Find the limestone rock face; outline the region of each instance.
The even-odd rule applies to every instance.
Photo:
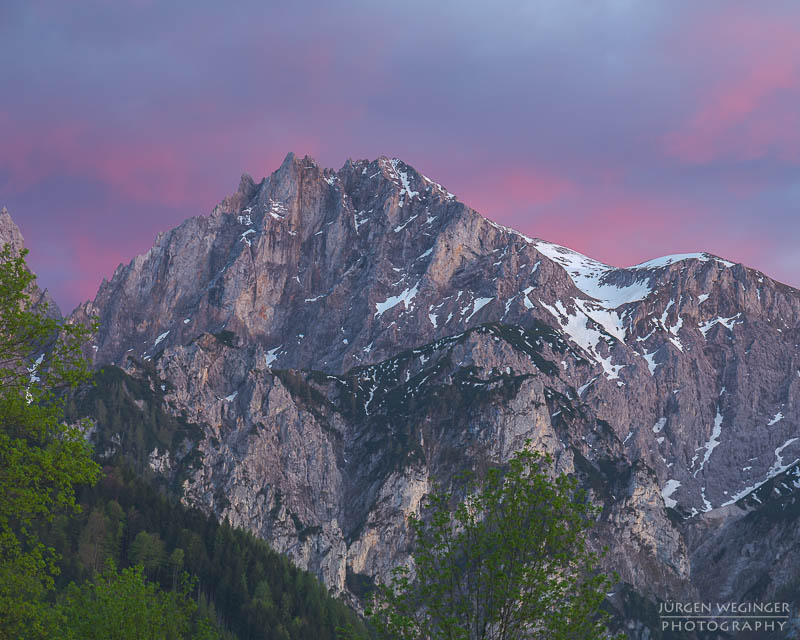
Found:
[[[611,546],[607,563],[638,591],[658,598],[700,596],[719,591],[739,598],[758,581],[771,594],[786,581],[764,582],[765,542],[780,526],[764,515],[768,534],[747,521],[764,506],[746,498],[760,486],[790,472],[800,457],[800,292],[747,267],[704,253],[659,258],[630,268],[613,268],[554,244],[528,237],[483,218],[442,187],[399,160],[349,161],[337,172],[290,153],[277,171],[257,184],[249,177],[207,217],[192,218],[156,239],[153,249],[122,266],[72,318],[78,321],[97,314],[101,329],[89,353],[97,365],[117,364],[134,375],[141,366],[153,367],[166,389],[166,408],[203,427],[199,464],[188,467],[177,450],[168,464],[158,452],[159,469],[182,478],[182,499],[252,530],[320,576],[334,591],[356,593],[359,578],[385,579],[392,567],[407,561],[407,520],[434,481],[447,483],[457,471],[504,461],[528,439],[554,455],[560,470],[578,472],[604,509],[595,542]],[[715,580],[699,579],[697,567],[708,567],[710,547],[722,542],[753,545],[754,564],[714,563]]]
[[[24,239],[18,227],[11,217],[6,207],[0,208],[0,248],[6,244],[10,245],[13,252],[17,255],[24,247]]]

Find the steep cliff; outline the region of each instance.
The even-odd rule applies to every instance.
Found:
[[[249,177],[207,217],[192,218],[158,238],[150,251],[119,267],[94,298],[72,313],[76,322],[97,314],[102,328],[89,352],[97,365],[116,365],[149,384],[166,411],[199,427],[199,437],[151,453],[151,466],[175,483],[184,500],[255,532],[322,577],[335,592],[357,592],[363,580],[385,578],[391,567],[406,560],[406,520],[434,481],[447,483],[457,470],[504,460],[528,438],[554,454],[561,469],[579,473],[604,509],[596,540],[612,547],[608,561],[635,590],[650,597],[741,597],[755,587],[767,596],[787,585],[800,564],[794,550],[798,539],[748,495],[794,470],[800,456],[800,292],[747,267],[704,253],[664,257],[628,268],[614,268],[557,245],[524,236],[480,216],[439,185],[398,160],[349,161],[336,172],[290,154],[277,171],[257,184]],[[715,560],[714,547],[753,544],[752,563]],[[771,572],[765,545],[770,536],[781,536],[784,572]],[[764,521],[768,534],[751,523]]]

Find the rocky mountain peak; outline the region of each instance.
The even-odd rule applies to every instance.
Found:
[[[249,174],[245,173],[241,175],[239,186],[236,192],[238,194],[242,197],[243,202],[250,201],[257,190],[257,185],[252,177]]]
[[[5,205],[0,211],[0,247],[6,244],[10,244],[12,251],[17,255],[24,247],[24,239],[18,227],[12,218]]]
[[[503,460],[528,436],[556,455],[562,468],[579,470],[604,500],[603,536],[619,542],[612,557],[630,584],[661,594],[693,594],[692,567],[724,571],[691,554],[721,520],[737,528],[753,506],[748,497],[789,474],[800,459],[800,293],[754,270],[707,253],[669,255],[626,268],[613,267],[556,244],[529,237],[482,217],[437,183],[397,159],[349,160],[337,172],[290,153],[275,172],[257,183],[249,177],[208,216],[192,218],[158,238],[152,249],[121,267],[74,319],[97,313],[101,328],[90,354],[98,365],[117,364],[132,373],[155,370],[168,410],[202,426],[202,467],[188,469],[183,498],[259,533],[342,592],[348,572],[384,576],[402,556],[406,518],[434,478],[489,460]]]

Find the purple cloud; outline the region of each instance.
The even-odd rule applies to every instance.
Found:
[[[433,3],[239,3],[234,7],[208,2],[157,3],[148,1],[67,3],[11,0],[0,5],[0,55],[13,62],[0,67],[0,203],[8,206],[32,247],[32,264],[66,309],[90,296],[119,263],[148,248],[156,234],[190,216],[206,212],[237,184],[241,171],[260,177],[275,169],[287,151],[313,155],[324,165],[339,167],[347,157],[400,156],[488,216],[530,234],[554,240],[618,265],[678,251],[708,250],[751,265],[796,286],[800,257],[790,239],[797,237],[800,79],[800,7],[785,1],[758,8],[743,2],[688,3],[575,2]]]

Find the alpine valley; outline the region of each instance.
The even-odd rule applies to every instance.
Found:
[[[528,440],[554,456],[559,470],[577,473],[602,511],[592,544],[610,547],[603,564],[622,579],[608,601],[631,638],[684,637],[659,630],[657,607],[660,601],[744,602],[800,599],[800,292],[755,270],[706,253],[667,256],[628,268],[614,268],[547,241],[532,239],[480,216],[440,185],[398,160],[349,161],[337,172],[290,153],[276,172],[259,182],[243,175],[238,190],[212,210],[158,236],[152,249],[123,266],[69,317],[75,323],[98,317],[100,329],[86,352],[98,370],[95,387],[83,391],[72,411],[94,419],[93,440],[100,455],[122,454],[186,503],[256,534],[354,605],[373,581],[386,581],[392,568],[408,560],[407,519],[434,484],[449,486],[458,472],[504,462]],[[125,415],[158,416],[157,428],[135,431]]]

